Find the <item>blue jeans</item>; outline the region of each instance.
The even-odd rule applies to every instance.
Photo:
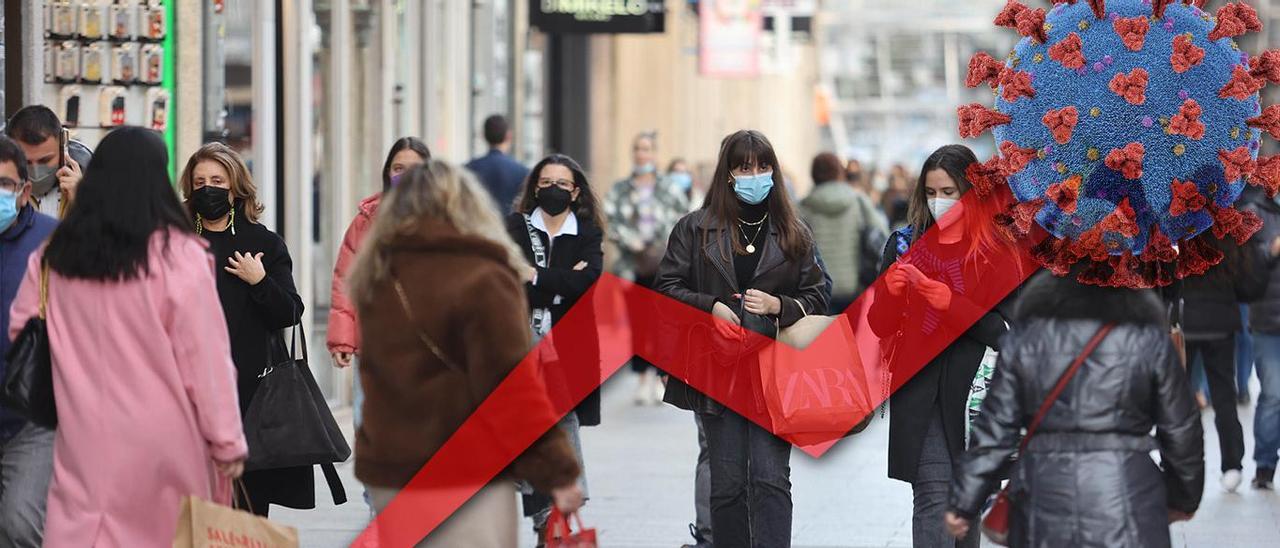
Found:
[[[11,439],[0,443],[0,547],[37,548],[42,544],[46,499],[53,469],[54,431],[28,423]]]
[[[1254,367],[1254,346],[1253,335],[1250,330],[1249,313],[1249,306],[1243,303],[1240,307],[1242,323],[1242,329],[1236,336],[1237,394],[1247,394],[1249,381]]]
[[[1276,468],[1280,449],[1280,334],[1254,333],[1255,362],[1261,386],[1254,418],[1254,431],[1255,443],[1254,460],[1259,468]]]
[[[731,410],[726,409],[720,414],[701,414],[710,455],[711,487],[710,499],[712,528],[717,546],[740,548],[785,548],[790,546],[793,508],[789,464],[791,445]]]

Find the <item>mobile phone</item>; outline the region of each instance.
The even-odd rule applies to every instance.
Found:
[[[69,138],[69,131],[67,128],[63,127],[59,135],[59,148],[60,152],[59,159],[60,157],[59,168],[65,167],[67,164],[67,149]]]

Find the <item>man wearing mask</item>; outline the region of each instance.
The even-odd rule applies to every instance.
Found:
[[[91,158],[92,151],[81,142],[69,140],[64,150],[61,146],[63,124],[52,110],[42,105],[31,105],[20,110],[11,117],[5,127],[5,134],[21,147],[27,159],[31,185],[30,195],[38,211],[52,217],[60,217],[61,213],[74,197],[76,188],[83,177],[83,166],[87,166]]]
[[[613,265],[613,272],[623,278],[631,280],[641,287],[652,288],[657,272],[658,264],[664,255],[668,238],[677,221],[688,212],[688,195],[669,177],[659,177],[656,161],[656,135],[651,132],[639,134],[633,141],[633,167],[630,176],[614,184],[606,197],[604,206],[608,227],[608,239],[617,248],[617,258]],[[634,399],[637,405],[661,403],[664,387],[658,379],[656,369],[644,359],[634,358],[631,368],[641,376]],[[645,340],[633,340],[633,346],[638,351],[644,347]]]
[[[46,496],[53,466],[53,431],[30,423],[0,406],[0,546],[37,547],[41,546]],[[29,255],[53,232],[56,222],[53,218],[37,212],[32,204],[27,160],[21,147],[9,138],[0,136],[0,305],[5,313],[0,315],[0,332],[8,333],[10,317],[8,310],[25,275]],[[0,379],[7,365],[5,358],[11,343],[8,336],[0,337]]]

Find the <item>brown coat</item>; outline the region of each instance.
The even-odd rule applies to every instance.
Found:
[[[507,376],[531,347],[527,307],[523,289],[500,247],[479,237],[462,235],[449,225],[428,220],[415,235],[399,237],[392,245],[391,267],[406,290],[416,325],[411,325],[390,280],[380,284],[370,302],[356,303],[363,340],[360,375],[365,394],[363,422],[356,435],[356,476],[367,485],[402,488]],[[508,469],[511,476],[527,480],[544,492],[574,483],[580,471],[573,451],[561,430],[553,428],[530,446]],[[545,390],[522,390],[523,400],[504,407],[512,413],[512,422],[526,422],[542,413],[548,424],[556,422]],[[452,371],[436,357],[418,335],[421,329],[461,371]],[[542,381],[531,374],[525,381],[538,387]],[[498,431],[502,424],[493,424],[489,431]],[[494,439],[497,445],[511,440]]]

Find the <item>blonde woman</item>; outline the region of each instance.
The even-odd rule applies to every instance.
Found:
[[[363,419],[356,437],[356,477],[369,487],[374,510],[380,512],[511,371],[530,349],[530,329],[524,291],[516,272],[530,268],[508,235],[487,192],[466,172],[448,163],[432,160],[407,172],[384,198],[365,245],[358,255],[349,284],[363,336],[360,379],[366,394]],[[518,518],[514,483],[499,478],[482,489],[465,507],[425,540],[422,546],[508,547],[517,544]],[[552,428],[529,448],[509,469],[514,478],[527,480],[539,491],[550,493],[563,512],[574,512],[582,505],[582,493],[576,483],[580,467],[562,430]],[[533,417],[556,423],[546,391],[530,390],[520,405],[507,406],[513,421],[528,421]],[[537,386],[537,378],[520,380]]]
[[[293,283],[291,258],[282,239],[257,221],[264,208],[258,199],[256,187],[243,161],[237,153],[222,143],[210,143],[201,147],[188,161],[180,179],[180,186],[190,218],[194,221],[196,230],[208,243],[217,267],[216,280],[218,294],[230,337],[231,353],[238,372],[239,405],[242,415],[247,408],[259,383],[259,376],[269,359],[269,344],[275,333],[297,323],[303,311],[303,304]],[[248,471],[244,478],[251,508],[260,515],[267,515],[271,503],[298,509],[314,509],[314,476],[311,466]]]

